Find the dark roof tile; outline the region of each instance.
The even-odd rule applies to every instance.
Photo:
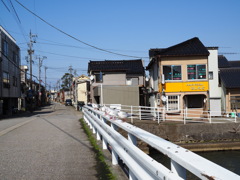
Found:
[[[224,55],[218,55],[218,67],[221,68],[226,68],[230,67],[229,61],[228,61]]]
[[[128,74],[144,74],[144,70],[143,63],[141,59],[136,59],[138,60],[114,60],[96,61],[90,61],[88,64],[88,74],[90,71],[101,72],[99,71],[106,72],[125,72]]]
[[[240,68],[221,68],[220,71],[220,78],[222,82],[226,88],[240,88]]]
[[[231,67],[240,67],[240,61],[228,61]]]
[[[165,49],[150,49],[149,52],[150,57],[157,55],[160,55],[161,57],[168,56],[207,56],[209,55],[209,51],[207,49],[197,37],[195,37],[193,38],[188,40],[173,46],[169,47]]]

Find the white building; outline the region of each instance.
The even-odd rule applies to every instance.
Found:
[[[221,114],[221,103],[222,105],[221,98],[221,87],[219,87],[219,77],[218,58],[218,47],[209,47],[207,48],[210,54],[208,58],[209,84],[209,102],[210,112],[211,116],[220,116]]]

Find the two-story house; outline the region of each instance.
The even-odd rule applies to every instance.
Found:
[[[88,65],[88,73],[90,77],[91,81],[90,102],[100,104],[118,104],[138,106],[141,104],[143,97],[141,87],[144,87],[145,75],[144,67],[143,62],[140,58],[136,60],[116,60],[94,61],[90,61]]]
[[[209,51],[202,43],[199,39],[195,37],[179,44],[163,49],[150,49],[149,52],[150,58],[150,62],[147,67],[147,70],[149,70],[150,80],[149,84],[151,88],[150,97],[150,103],[152,107],[165,107],[166,113],[171,113],[180,114],[184,110],[197,110],[199,111],[208,110],[209,89],[208,72],[208,61]]]
[[[15,108],[19,108],[20,110],[20,107],[18,107],[20,103],[17,101],[20,101],[21,96],[20,79],[20,50],[16,43],[15,39],[2,27],[0,25],[0,51],[1,49],[0,58],[0,115],[5,114],[11,114],[13,109]]]

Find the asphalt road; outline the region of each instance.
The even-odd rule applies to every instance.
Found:
[[[84,179],[91,180],[97,179],[95,167],[96,162],[94,157],[95,155],[87,138],[80,125],[78,120],[82,117],[81,113],[76,111],[71,107],[58,104],[54,104],[44,108],[27,117],[21,117],[5,119],[0,121],[0,180],[12,180],[16,179],[24,180],[41,179],[74,180]]]

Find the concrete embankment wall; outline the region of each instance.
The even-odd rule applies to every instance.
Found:
[[[177,144],[193,151],[204,151],[227,150],[233,150],[240,149],[240,123],[230,123],[212,124],[196,123],[182,124],[170,122],[168,123],[162,123],[158,124],[152,121],[136,121],[132,124],[151,133]],[[140,144],[141,146],[141,141]]]

